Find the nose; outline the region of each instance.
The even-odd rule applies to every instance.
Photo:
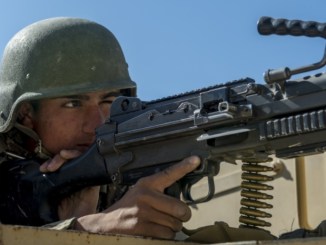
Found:
[[[83,126],[83,132],[93,134],[95,134],[95,130],[96,128],[104,123],[106,118],[103,111],[97,106],[92,107],[86,111],[84,116],[85,118]]]

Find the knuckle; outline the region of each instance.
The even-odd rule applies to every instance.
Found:
[[[149,231],[145,232],[150,236],[162,239],[173,239],[175,236],[175,231],[167,227],[163,226],[154,226],[156,227],[152,227]]]
[[[135,187],[142,186],[146,186],[148,181],[146,180],[150,177],[143,177],[145,178],[140,178],[134,186]]]
[[[171,217],[169,223],[170,221],[170,226],[173,231],[176,232],[181,231],[181,230],[183,226],[182,222],[179,220]]]
[[[172,230],[168,228],[164,228],[166,229],[162,229],[161,234],[160,234],[162,239],[173,239],[175,236],[175,232]]]
[[[174,210],[175,216],[176,217],[180,220],[186,222],[184,221],[188,221],[191,217],[191,209],[185,204],[180,201],[179,205],[175,205],[173,206]]]
[[[134,203],[137,207],[141,207],[146,205],[146,204],[152,197],[151,193],[145,188],[143,187],[139,187],[135,186],[135,187],[128,191],[130,192],[132,196],[129,197],[132,197]]]

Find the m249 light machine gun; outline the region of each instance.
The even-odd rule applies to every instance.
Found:
[[[244,172],[244,179],[242,195],[246,197],[242,202],[240,222],[248,226],[269,226],[270,224],[259,218],[271,215],[258,209],[269,205],[258,200],[267,198],[261,191],[272,189],[269,185],[260,183],[270,178],[261,173],[272,169],[262,163],[270,161],[272,155],[282,158],[291,158],[324,152],[326,145],[326,73],[290,80],[292,75],[317,69],[326,64],[326,53],[319,63],[295,69],[284,68],[275,70],[268,70],[265,74],[266,84],[257,84],[253,79],[247,78],[160,99],[147,102],[131,97],[118,97],[112,104],[110,118],[98,128],[96,141],[87,152],[80,157],[66,164],[58,172],[43,174],[39,172],[39,164],[32,160],[18,161],[16,166],[10,165],[5,176],[1,176],[2,185],[1,196],[1,222],[36,225],[57,220],[56,208],[49,204],[83,187],[110,183],[117,188],[133,185],[138,179],[161,170],[191,155],[198,155],[202,161],[201,166],[174,185],[167,192],[179,197],[181,192],[187,202],[196,203],[210,200],[214,194],[214,176],[218,174],[220,163],[241,161]],[[270,34],[316,36],[325,37],[326,33],[325,24],[315,22],[293,21],[264,17],[259,20],[258,31],[264,35]],[[207,196],[197,199],[191,196],[191,187],[202,178],[207,178],[209,192]]]

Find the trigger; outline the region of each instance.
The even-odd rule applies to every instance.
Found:
[[[212,199],[215,193],[215,188],[214,179],[212,175],[208,176],[206,176],[207,180],[208,191],[206,196],[197,198],[194,199],[191,193],[191,189],[196,182],[198,182],[198,179],[197,181],[187,182],[182,185],[182,193],[183,197],[187,204],[196,204],[208,201]]]

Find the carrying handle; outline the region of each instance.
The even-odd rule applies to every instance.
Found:
[[[259,19],[257,26],[258,32],[262,35],[269,35],[273,34],[280,35],[305,36],[310,37],[321,37],[326,39],[326,23],[321,23],[314,21],[290,20],[282,18],[276,19],[269,17],[264,16]]]

